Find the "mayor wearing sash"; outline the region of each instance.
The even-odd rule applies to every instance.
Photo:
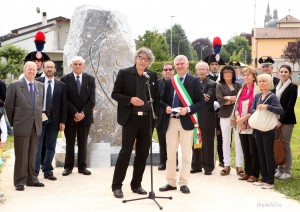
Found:
[[[165,82],[164,90],[161,99],[161,105],[166,113],[167,117],[164,124],[166,133],[167,155],[168,156],[166,166],[167,169],[166,174],[167,184],[159,189],[161,191],[177,190],[177,184],[176,159],[176,154],[179,144],[181,145],[182,163],[178,184],[182,193],[190,193],[188,186],[188,181],[190,176],[191,152],[194,140],[195,146],[200,148],[201,144],[197,138],[197,134],[201,133],[197,121],[198,118],[196,113],[205,102],[199,79],[188,74],[189,63],[187,57],[183,55],[179,55],[174,59],[174,63],[177,74]]]

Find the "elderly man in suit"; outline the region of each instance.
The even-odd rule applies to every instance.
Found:
[[[151,95],[154,101],[153,104],[155,116],[158,116],[159,110],[159,89],[157,81],[157,74],[153,71],[147,70],[154,60],[154,56],[151,50],[147,48],[141,48],[135,52],[135,66],[120,70],[117,76],[111,97],[118,102],[117,119],[118,123],[122,126],[122,147],[119,153],[114,172],[112,187],[113,194],[117,198],[123,198],[122,185],[125,178],[131,154],[135,140],[136,140],[136,148],[131,186],[131,190],[135,193],[142,194],[148,194],[142,187],[141,184],[151,142],[150,128],[151,130],[150,119],[152,119],[152,124],[155,121],[149,103],[149,96],[146,84],[149,79],[149,82]]]
[[[41,133],[42,129],[42,112],[44,96],[44,84],[34,80],[38,68],[34,62],[29,61],[25,63],[23,70],[24,78],[13,82],[8,86],[5,104],[5,108],[7,112],[7,116],[10,123],[14,128],[14,145],[15,155],[14,178],[14,185],[18,191],[24,191],[24,185],[31,186],[42,187],[45,185],[38,181],[35,169],[35,164],[37,149],[38,137]]]
[[[193,130],[196,130],[197,122],[192,121],[197,119],[192,115],[197,112],[204,103],[204,100],[199,79],[188,74],[189,63],[187,57],[183,55],[178,55],[174,60],[175,68],[178,74],[166,81],[161,99],[161,105],[164,109],[167,115],[164,126],[166,131],[167,155],[168,155],[167,164],[167,171],[166,176],[168,184],[158,190],[163,191],[176,190],[177,181],[176,170],[176,154],[179,144],[181,145],[182,159],[182,166],[180,171],[180,175],[178,183],[180,187],[180,191],[183,193],[190,193],[188,186],[188,181],[190,176],[191,156],[191,152],[193,144]]]
[[[43,116],[42,131],[40,138],[39,136],[39,141],[37,154],[36,159],[36,172],[38,175],[40,168],[40,163],[43,164],[42,169],[45,179],[54,180],[58,179],[53,175],[53,170],[52,161],[54,157],[57,137],[58,135],[58,131],[64,131],[65,127],[67,112],[67,105],[66,92],[64,83],[59,81],[54,78],[54,75],[56,71],[55,63],[51,61],[44,62],[44,69],[45,77],[36,78],[36,80],[44,84],[45,91],[45,95],[43,107],[43,111],[42,118]],[[43,143],[45,143],[46,150],[45,154],[44,161],[41,163],[41,155],[42,151]]]
[[[86,160],[87,142],[90,127],[93,122],[93,109],[95,105],[95,78],[87,73],[84,73],[85,61],[81,56],[76,56],[71,59],[71,64],[72,72],[62,77],[61,81],[65,83],[66,92],[67,96],[67,120],[65,128],[66,144],[66,154],[65,161],[64,170],[62,174],[64,176],[71,174],[74,166],[74,155],[75,139],[77,135],[78,151],[78,172],[84,175],[91,175],[91,172],[87,168]]]
[[[202,172],[202,168],[204,168],[204,175],[211,175],[214,168],[214,142],[216,123],[215,116],[216,116],[214,108],[214,102],[216,95],[216,82],[208,77],[209,69],[209,65],[205,62],[200,62],[196,64],[195,70],[196,68],[196,73],[199,78],[201,87],[205,101],[205,105],[198,110],[198,121],[200,128],[202,132],[203,145],[202,149],[193,149],[192,166],[191,173]]]

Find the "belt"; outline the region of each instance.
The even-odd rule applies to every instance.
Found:
[[[180,116],[170,116],[175,119],[180,119]]]
[[[47,116],[51,116],[51,112],[43,111],[42,113],[46,114]]]
[[[135,111],[137,112],[132,112],[132,114],[140,116],[148,115],[148,111]]]

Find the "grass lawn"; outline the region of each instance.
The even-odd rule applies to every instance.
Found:
[[[300,99],[298,96],[297,102],[295,106],[295,112],[297,121],[297,125],[294,126],[291,143],[292,155],[292,163],[291,178],[290,178],[286,180],[282,180],[276,179],[275,182],[274,189],[279,192],[284,194],[289,197],[297,200],[300,201]]]

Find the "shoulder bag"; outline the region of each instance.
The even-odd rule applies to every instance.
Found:
[[[249,124],[251,128],[259,130],[264,132],[269,131],[275,128],[277,123],[278,117],[278,115],[274,113],[267,110],[260,110],[256,109],[256,110],[250,117],[248,121]],[[269,97],[273,95],[272,93],[268,98],[266,98],[262,104],[264,104],[269,98]]]

